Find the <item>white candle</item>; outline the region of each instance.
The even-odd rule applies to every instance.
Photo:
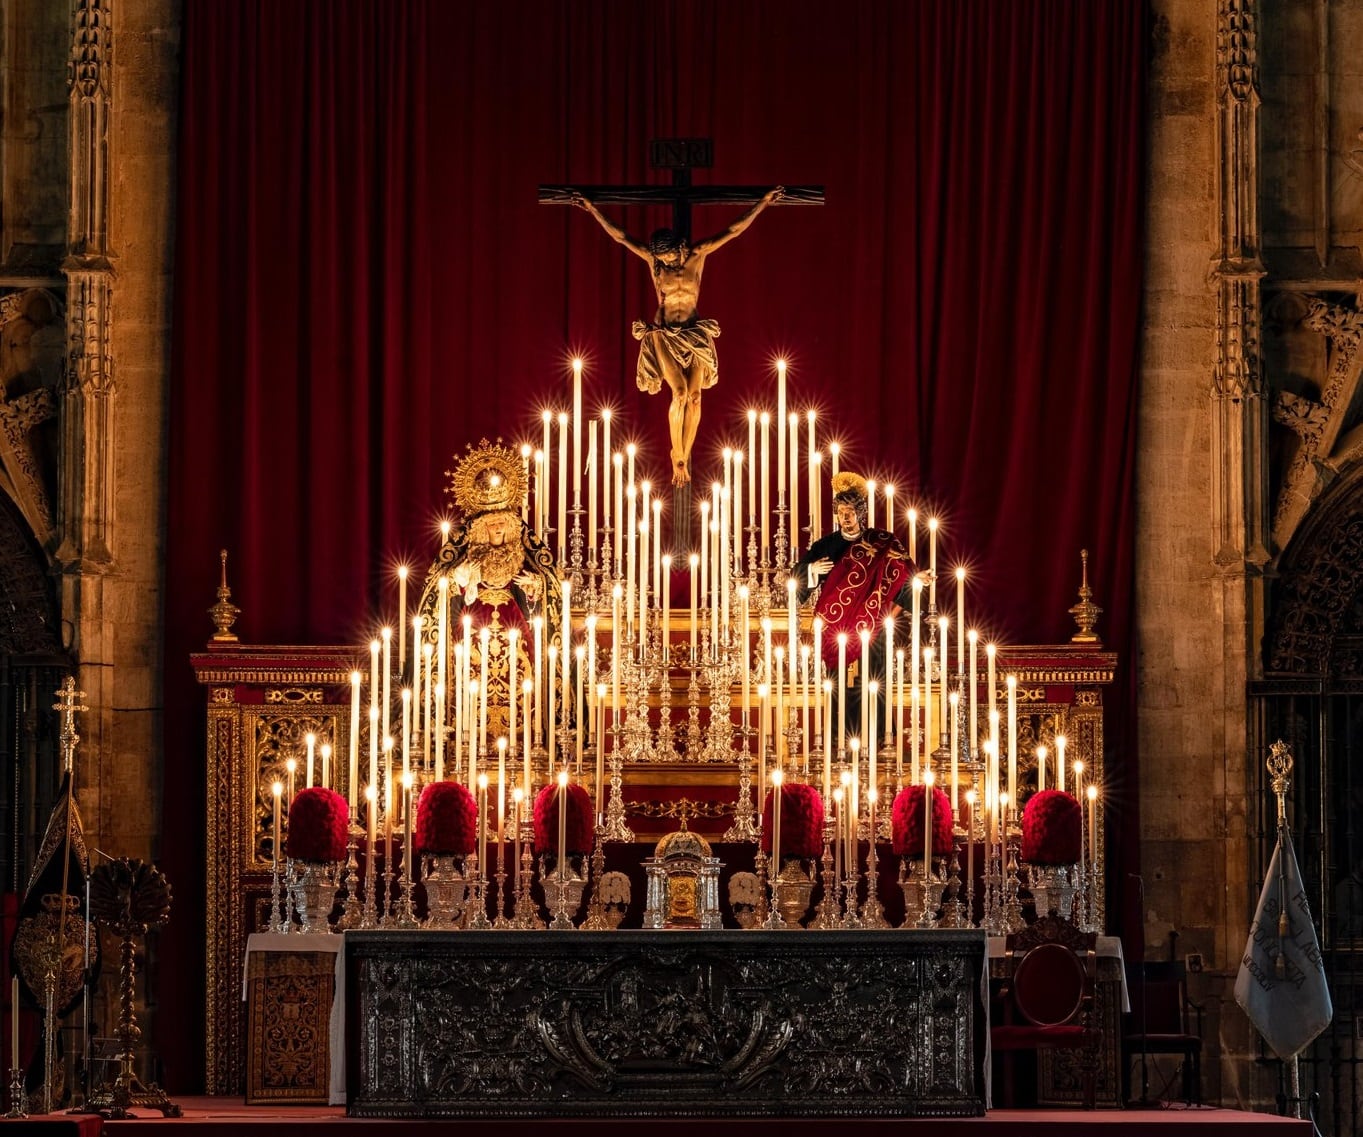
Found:
[[[941,733],[945,734],[947,730],[947,704],[949,680],[948,659],[948,619],[944,616],[939,618],[939,642],[941,650],[938,675],[940,680],[940,689]]]
[[[1066,755],[1065,755],[1067,740],[1064,735],[1057,735],[1055,741],[1057,752],[1057,789],[1063,791],[1065,786]]]
[[[537,615],[531,619],[534,636],[533,675],[533,711],[532,716],[535,737],[538,739],[542,721],[542,674],[544,645],[543,644],[543,617]]]
[[[541,534],[548,525],[550,515],[549,506],[551,467],[550,466],[552,454],[551,448],[552,412],[545,409],[542,413],[542,455],[540,485],[537,495],[540,507],[540,528]]]
[[[816,434],[816,410],[810,409],[806,411],[807,447],[807,486],[810,545],[817,539],[820,513],[818,476],[820,472],[820,456],[817,449]]]
[[[845,754],[846,742],[846,717],[847,663],[846,659],[847,633],[839,632],[837,636],[838,652],[838,695],[837,702],[838,724],[838,750],[840,755]]]
[[[603,443],[601,451],[602,459],[602,501],[603,527],[610,528],[612,516],[609,478],[612,458],[611,433],[612,411],[608,408],[602,408],[601,413]]]
[[[968,677],[969,705],[969,740],[970,754],[972,758],[978,753],[978,679],[977,675],[978,633],[975,629],[970,629],[967,636],[969,645],[969,673]]]
[[[885,510],[886,528],[893,536],[894,522],[894,503],[895,487],[891,484],[887,484],[883,487],[883,491],[885,498]]]
[[[618,727],[620,716],[620,694],[619,690],[621,651],[621,603],[623,591],[622,586],[617,583],[612,590],[612,646],[611,651],[612,727]],[[619,741],[618,734],[611,745],[613,750],[618,749]]]
[[[710,546],[710,502],[707,497],[700,502],[701,526],[700,579],[700,593],[702,609],[707,611],[711,605],[710,580],[711,555]]]
[[[408,567],[403,565],[398,568],[399,594],[399,608],[398,623],[399,635],[398,668],[399,672],[404,671],[406,661],[407,589]]]
[[[698,568],[701,558],[695,553],[690,553],[688,560],[690,572],[689,576],[690,588],[690,666],[694,668],[698,659],[698,595],[699,581]]]
[[[1036,747],[1037,767],[1037,787],[1038,793],[1046,788],[1046,762],[1048,755],[1048,748],[1043,744]]]
[[[314,770],[316,739],[315,733],[310,732],[305,735],[306,754],[305,773],[305,788],[311,788],[314,783]]]
[[[560,635],[561,655],[566,681],[571,640],[571,580],[562,580],[561,587],[562,623]]]
[[[505,840],[506,773],[506,765],[508,741],[505,735],[497,738],[498,762],[497,803],[497,841],[499,845]],[[514,702],[514,692],[511,700]]]
[[[776,429],[778,454],[777,461],[777,480],[778,508],[785,503],[786,458],[785,451],[785,438],[783,430],[786,419],[786,365],[784,360],[777,360],[778,374]]]
[[[585,715],[584,692],[585,646],[579,644],[574,649],[574,657],[576,664],[575,720],[576,724],[575,739],[575,773],[580,779],[585,737],[588,728]],[[586,690],[591,691],[589,685]]]
[[[907,512],[908,528],[908,544],[909,558],[916,563],[917,549],[917,523],[918,513],[916,508],[909,508]]]
[[[950,696],[950,778],[950,799],[954,809],[958,808],[958,779],[959,733],[958,720],[959,692],[953,691]]]
[[[750,526],[756,525],[756,509],[758,503],[756,493],[756,481],[758,461],[758,452],[756,448],[756,428],[758,413],[755,409],[750,408],[747,413],[748,421],[748,447],[747,452],[749,457],[748,476],[748,522]]]
[[[522,444],[520,451],[522,459],[522,467],[524,488],[522,493],[521,512],[521,521],[528,525],[529,521],[530,471],[530,459],[532,452],[532,447],[528,444]]]
[[[291,807],[295,792],[295,779],[297,767],[297,763],[295,759],[291,757],[286,760],[287,782],[287,792],[286,799]]]
[[[743,723],[745,729],[749,727],[750,696],[750,679],[751,673],[749,639],[749,589],[745,584],[738,589],[740,605],[740,618],[739,663],[741,676]],[[743,748],[747,749],[746,740]]]
[[[628,515],[626,539],[627,543],[625,582],[625,616],[627,629],[632,629],[634,622],[634,606],[637,586],[636,579],[636,543],[638,528],[637,492],[634,484],[631,480],[626,488],[626,498]]]
[[[788,417],[790,436],[789,503],[790,550],[789,555],[791,561],[798,559],[799,537],[798,483],[799,465],[798,461],[799,449],[798,439],[799,431],[799,414],[792,411]]]
[[[558,416],[559,431],[558,436],[558,474],[557,499],[558,503],[556,545],[558,552],[557,557],[559,565],[566,565],[567,547],[567,467],[568,442],[567,437],[569,417],[566,412],[560,412]]]
[[[896,772],[897,786],[902,785],[903,776],[904,730],[904,721],[903,717],[905,698],[905,651],[901,648],[896,651],[896,685],[895,708]]]
[[[1096,826],[1096,812],[1098,791],[1095,784],[1090,782],[1085,791],[1089,804],[1089,858],[1092,873],[1091,895],[1096,896],[1096,892],[1092,890],[1097,889],[1098,867]],[[1096,911],[1096,901],[1093,909]]]
[[[623,456],[617,452],[612,455],[614,498],[614,514],[617,531],[623,525],[624,517],[622,504],[623,500]],[[613,575],[619,577],[621,573],[621,566],[624,544],[624,532],[616,531],[613,555]],[[611,522],[608,517],[607,524]]]
[[[910,683],[911,699],[909,723],[912,779],[917,782],[919,769],[920,749],[919,717],[921,712],[921,703],[919,697],[919,672],[921,656],[920,634],[921,602],[923,583],[921,575],[916,574],[911,581],[912,600],[910,634]]]
[[[422,731],[423,749],[423,768],[431,768],[431,744],[433,703],[435,698],[432,680],[432,665],[433,649],[430,643],[423,643],[424,671],[422,709],[423,727]]]
[[[534,467],[535,499],[533,531],[542,538],[545,532],[545,518],[547,514],[547,504],[546,499],[548,491],[547,454],[544,450],[535,449],[533,456]],[[548,412],[545,412],[547,422]]]
[[[804,643],[799,646],[801,675],[800,679],[801,689],[799,700],[801,723],[802,753],[802,769],[807,773],[809,764],[810,738],[811,732],[809,687],[810,681],[810,644]]]
[[[559,792],[558,797],[558,854],[557,873],[561,881],[566,875],[566,820],[569,774],[565,768],[558,773]]]
[[[284,788],[283,783],[277,780],[272,783],[273,807],[272,846],[272,860],[276,866],[282,858],[283,850],[281,844],[281,800]]]
[[[778,768],[772,772],[771,779],[774,791],[773,812],[772,855],[772,876],[773,882],[779,874],[780,868],[780,845],[781,813],[784,775],[782,770]]]
[[[589,563],[595,564],[598,538],[597,517],[598,448],[597,443],[598,424],[596,418],[589,421],[589,438],[587,462],[588,494],[588,515],[586,541],[587,556]]]
[[[637,446],[633,442],[626,445],[627,475],[627,484],[631,485],[635,484],[635,460],[638,450]]]
[[[331,777],[331,766],[332,746],[328,743],[323,743],[320,748],[321,766],[321,778],[320,785],[333,789]]]
[[[964,612],[964,596],[966,571],[964,567],[958,566],[955,571],[957,590],[957,647],[956,670],[958,675],[964,674],[965,668],[965,635]]]
[[[874,528],[876,520],[876,495],[878,483],[876,479],[872,478],[867,480],[866,486],[867,488],[868,528]]]
[[[403,771],[404,775],[410,774],[411,764],[412,703],[412,692],[410,688],[404,688],[402,692],[402,745]]]
[[[1008,791],[1010,799],[1016,803],[1017,737],[1017,676],[1010,674],[1006,678],[1008,707]]]
[[[894,697],[895,689],[893,685],[895,653],[894,617],[885,617],[883,624],[885,639],[885,665],[882,690],[885,694],[886,715],[882,735],[888,741],[892,733],[899,734],[895,712],[896,710]]]
[[[783,763],[786,746],[785,730],[786,726],[783,683],[784,675],[784,648],[778,644],[775,650],[776,665],[774,675],[773,701],[775,710],[774,723],[773,751],[778,764]]]
[[[653,605],[656,611],[660,604],[659,596],[662,590],[662,537],[661,514],[662,504],[660,498],[654,497],[652,504],[652,519],[651,523],[652,543],[652,552],[651,563],[653,567]]]
[[[670,663],[670,612],[671,570],[672,558],[670,554],[661,557],[662,592],[662,633],[661,637],[663,662],[665,666]]]
[[[377,781],[379,744],[380,713],[377,706],[371,704],[369,709],[370,741],[368,773],[369,771],[369,782],[374,785]]]
[[[935,749],[933,726],[933,667],[934,649],[928,645],[922,649],[923,663],[923,696],[921,702],[921,707],[923,718],[923,757],[925,762],[930,762],[932,753]]]
[[[825,680],[822,689],[823,700],[822,705],[823,739],[824,766],[823,775],[823,793],[825,800],[829,797],[831,781],[832,739],[832,680]]]
[[[761,432],[761,500],[760,504],[761,554],[763,564],[770,564],[770,471],[769,450],[770,414],[764,411],[760,416]]]
[[[490,629],[485,625],[480,631],[479,637],[480,645],[479,709],[478,724],[478,757],[487,756],[488,689],[488,677]]]
[[[604,802],[604,749],[606,684],[598,684],[596,688],[597,696],[598,716],[596,721],[597,739],[596,737],[595,804],[599,824],[603,818]]]
[[[573,500],[575,508],[581,508],[581,480],[583,468],[582,454],[582,361],[579,357],[572,360],[573,378],[573,406],[572,417],[573,439],[573,466],[572,470]]]
[[[548,665],[547,676],[547,714],[545,726],[547,737],[548,768],[552,769],[556,762],[556,686],[555,682],[558,653],[558,646],[551,642],[547,646]]]
[[[485,880],[490,876],[486,855],[487,819],[487,794],[489,779],[485,773],[479,775],[476,783],[477,789],[477,852],[479,872]]]
[[[932,858],[932,826],[934,774],[930,768],[926,768],[923,775],[924,795],[924,868],[925,878],[931,872]]]
[[[859,671],[861,679],[861,690],[859,736],[864,742],[868,737],[868,720],[870,704],[869,692],[870,670],[870,629],[863,628],[858,633],[860,641]]]
[[[510,748],[514,756],[517,745],[517,696],[519,689],[517,682],[519,628],[510,628],[508,632],[508,731]]]
[[[523,786],[525,794],[529,793],[532,779],[531,766],[532,740],[531,730],[533,718],[531,708],[534,686],[533,681],[527,678],[522,683],[522,691],[523,733],[522,742]]]
[[[936,611],[936,541],[939,524],[937,517],[929,518],[928,526],[929,530],[929,611]]]
[[[836,479],[839,472],[840,446],[837,442],[832,442],[829,447],[830,459],[830,489],[832,481]],[[830,491],[831,512],[832,516],[830,527],[836,529],[837,525],[836,510],[837,503],[833,499],[833,495]]]
[[[742,507],[742,467],[744,459],[744,451],[734,451],[733,478],[733,497],[730,508],[732,516],[733,572],[735,576],[741,577],[743,572]]]
[[[767,750],[768,708],[769,687],[765,682],[758,685],[759,710],[758,715],[759,797],[757,805],[759,815],[763,812],[765,797],[765,777]]]

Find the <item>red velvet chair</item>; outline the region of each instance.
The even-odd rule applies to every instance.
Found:
[[[1096,934],[1080,932],[1073,924],[1052,915],[1005,939],[1004,975],[998,994],[1002,1021],[991,1027],[991,1049],[1003,1055],[1003,1105],[1014,1105],[1014,1076],[1012,1054],[1049,1048],[1080,1050],[1084,1108],[1095,1107],[1095,1090],[1101,1032],[1094,1013],[1094,995],[1096,975]]]

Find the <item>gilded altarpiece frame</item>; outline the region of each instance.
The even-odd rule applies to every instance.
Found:
[[[330,741],[343,776],[349,727],[349,676],[361,653],[338,648],[216,645],[191,658],[199,682],[207,688],[206,803],[205,1082],[209,1093],[240,1093],[244,1084],[245,1010],[241,998],[246,942],[252,932],[265,930],[270,906],[272,841],[272,781],[287,782],[286,759],[297,759],[296,785],[303,786],[307,732],[316,734],[318,747]]]

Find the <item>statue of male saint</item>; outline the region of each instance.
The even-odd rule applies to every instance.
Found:
[[[640,342],[636,379],[639,389],[651,394],[658,393],[664,380],[673,392],[669,418],[673,486],[685,486],[690,480],[689,461],[700,418],[700,394],[717,383],[718,369],[714,339],[721,333],[717,320],[698,317],[699,292],[706,256],[743,232],[765,208],[783,197],[784,187],[775,187],[721,232],[690,246],[685,236],[664,228],[656,230],[645,244],[605,217],[580,191],[571,193],[572,203],[588,212],[613,239],[649,263],[658,304],[653,322],[634,321],[632,332]]]

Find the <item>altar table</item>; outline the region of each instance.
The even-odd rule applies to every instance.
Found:
[[[980,931],[616,931],[608,932],[348,932],[346,936],[348,1114],[355,1117],[704,1116],[979,1116],[985,1112],[987,1018],[982,993],[986,938]]]

